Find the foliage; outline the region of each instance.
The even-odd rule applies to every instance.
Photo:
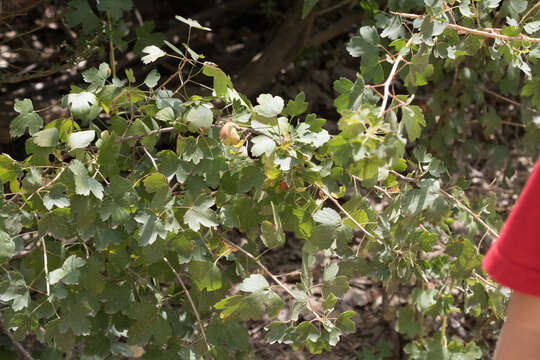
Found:
[[[124,80],[114,76],[114,62],[83,72],[84,87],[75,87],[62,100],[67,114],[44,125],[28,98],[14,105],[19,114],[11,124],[11,136],[29,135],[24,144],[28,157],[20,162],[1,154],[0,253],[3,271],[0,287],[3,325],[13,331],[13,341],[34,340],[31,351],[36,357],[96,359],[132,357],[143,349],[143,359],[253,358],[244,320],[266,320],[267,340],[318,353],[332,349],[344,334],[355,332],[355,313],[339,307],[353,277],[369,276],[391,294],[403,287],[413,287],[407,303],[395,309],[395,328],[409,343],[402,349],[412,359],[479,359],[487,356],[486,344],[469,337],[464,343],[450,334],[449,319],[458,315],[477,319],[479,334],[503,316],[505,293],[484,277],[476,241],[483,232],[492,237],[501,223],[492,198],[470,203],[465,193],[467,182],[452,177],[456,164],[453,146],[466,148],[468,140],[461,140],[475,100],[479,105],[484,137],[494,136],[504,126],[496,108],[475,85],[493,83],[502,94],[517,96],[523,82],[522,123],[532,152],[539,137],[531,114],[536,112],[538,40],[530,38],[538,30],[525,1],[462,1],[452,9],[443,1],[396,1],[389,1],[389,8],[403,13],[380,12],[370,0],[361,3],[374,14],[373,23],[363,26],[346,47],[352,56],[361,58],[358,78],[335,80],[338,131],[333,135],[323,128],[326,120],[307,112],[309,94],[302,93],[287,102],[279,96],[261,93],[254,104],[234,89],[231,79],[216,65],[207,61],[187,45],[183,50],[154,37],[141,48],[142,61],[149,66],[145,80],[137,80],[129,69]],[[85,0],[73,0],[67,22],[85,32],[106,24],[102,12],[115,21],[132,6],[131,1],[100,1],[95,12]],[[287,285],[263,263],[267,249],[281,250],[292,241],[302,243],[301,277],[294,286]],[[169,91],[153,63],[164,57],[178,59],[182,86]],[[429,106],[413,97],[447,74],[455,74],[456,83],[436,87]],[[389,357],[389,345],[383,341],[356,354],[361,359],[383,359]],[[188,94],[185,87],[197,76],[212,83],[212,93]],[[478,33],[477,25],[501,22],[507,23],[500,31]],[[506,151],[495,145],[490,155],[498,166],[504,165]],[[194,20],[178,16],[178,20],[195,30],[210,31]],[[312,10],[318,1],[305,1],[304,16]],[[403,84],[400,95],[390,90],[393,81]],[[284,308],[289,318],[275,320]],[[317,266],[325,267],[321,275],[312,270]]]

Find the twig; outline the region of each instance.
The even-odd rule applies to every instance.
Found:
[[[156,163],[154,158],[152,156],[148,151],[144,145],[142,147],[147,156],[149,157],[152,163],[152,164],[156,171],[159,171]]]
[[[509,36],[501,34],[497,32],[489,32],[481,30],[475,29],[470,28],[459,25],[448,23],[447,27],[457,31],[459,33],[465,33],[482,36],[483,37],[498,39],[506,41],[527,41],[540,44],[540,38],[534,38],[521,34],[517,36]],[[409,18],[413,19],[422,18],[422,19],[426,16],[422,15],[405,13],[394,12],[390,12],[393,14],[398,15],[404,18]],[[492,29],[496,31],[499,31],[499,29]]]
[[[455,197],[444,190],[440,189],[439,192],[441,195],[454,202],[464,210],[483,226],[494,238],[498,238],[499,234],[494,230],[484,221],[476,214],[470,209]],[[389,170],[390,173],[403,180],[408,182],[415,183],[417,182],[417,179],[411,178],[404,176],[397,172],[393,170]]]
[[[484,226],[489,233],[495,238],[499,238],[499,234],[494,230],[476,214],[474,212],[461,202],[455,197],[445,191],[441,189],[441,190],[438,191],[445,197],[449,199],[458,205],[462,208],[468,213],[477,221]]]
[[[234,243],[222,237],[222,240],[239,251],[241,252],[256,263],[270,278],[288,294],[291,298],[295,299],[296,297],[288,287],[278,279],[278,277],[272,273],[254,256],[250,253]],[[310,312],[314,315],[317,320],[321,322],[325,322],[320,316],[311,306],[307,301],[306,306]]]
[[[383,100],[380,111],[378,116],[380,117],[384,115],[387,104],[390,91],[390,85],[392,82],[398,68],[399,63],[400,63],[403,58],[403,54],[400,54],[395,60],[389,75],[384,84],[384,95]],[[412,42],[412,36],[408,41],[405,47],[409,47]]]
[[[522,104],[519,102],[499,94],[491,90],[484,88],[485,87],[480,87],[481,90],[501,100],[505,101],[518,107],[521,107]],[[540,111],[537,110],[531,107],[526,106],[526,109],[534,113],[540,114]],[[524,126],[525,128],[525,124],[520,124]]]
[[[115,140],[115,143],[120,143],[129,141],[133,140],[137,140],[144,137],[158,134],[167,133],[174,131],[174,127],[165,127],[167,128],[163,128],[151,131],[145,134],[134,135],[125,137],[122,137]]]
[[[5,328],[3,324],[1,318],[0,320],[0,327],[3,332],[7,335],[12,342],[22,358],[28,360],[34,360],[34,359],[30,353],[17,341],[15,339],[9,330]]]
[[[174,274],[177,279],[182,287],[191,306],[200,328],[201,334],[208,350],[210,350],[210,346],[208,343],[202,321],[195,305],[190,295],[190,294],[185,285],[179,274],[170,263],[166,257],[164,257],[163,260],[168,266]]]
[[[372,238],[377,238],[376,236],[372,234],[359,223],[342,207],[340,203],[321,187],[319,185],[315,185],[318,189],[321,192],[337,206],[345,215],[348,218],[353,222],[353,224],[357,226],[363,233]]]
[[[65,170],[67,168],[61,168],[60,172],[49,182],[46,184],[40,187],[34,192],[26,199],[25,203],[31,199],[34,195],[38,193],[42,190],[48,187],[58,180],[59,178]]]
[[[44,237],[41,237],[41,241],[43,250],[44,266],[45,277],[46,283],[46,291],[48,297],[50,294],[50,284],[49,279],[48,264],[47,251]]]

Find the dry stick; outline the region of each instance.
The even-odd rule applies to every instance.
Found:
[[[497,32],[489,32],[470,28],[454,24],[447,24],[447,27],[455,30],[460,33],[465,33],[482,36],[483,37],[498,39],[506,41],[527,41],[540,44],[540,38],[534,38],[521,34],[518,36],[511,36],[503,35]],[[404,18],[412,18],[410,19],[422,18],[422,19],[426,16],[422,15],[396,12],[391,12],[392,14],[400,16]],[[500,31],[500,29],[492,29],[495,31]]]
[[[15,339],[9,330],[5,328],[2,322],[2,320],[0,320],[0,327],[3,332],[7,335],[14,345],[18,352],[19,352],[23,359],[28,360],[34,360],[34,359],[30,353],[17,341]]]
[[[484,221],[476,214],[470,209],[455,197],[444,190],[440,189],[439,192],[442,195],[455,203],[463,209],[469,214],[485,228],[494,238],[498,238],[499,234],[494,230]],[[393,170],[389,170],[390,173],[403,180],[408,182],[415,183],[417,182],[417,179],[412,178],[404,176],[401,174]]]
[[[296,298],[290,289],[277,278],[277,276],[272,273],[253,255],[236,244],[222,237],[222,240],[239,251],[241,252],[255,262],[273,281],[285,291],[288,295],[294,299]],[[325,322],[320,316],[311,306],[308,301],[306,306],[310,312],[314,315],[317,320],[321,322]]]
[[[382,105],[381,104],[381,109],[378,116],[380,117],[384,115],[388,100],[388,99],[390,92],[390,85],[392,82],[398,68],[399,63],[400,63],[403,58],[402,54],[400,54],[395,60],[390,73],[384,84],[384,95]],[[409,47],[412,42],[413,37],[411,37],[405,46]]]
[[[315,185],[318,189],[320,191],[338,207],[346,216],[348,218],[365,234],[373,238],[377,238],[376,236],[372,234],[360,224],[342,207],[340,203],[321,187],[319,185]]]
[[[45,277],[46,283],[46,291],[48,297],[50,294],[50,284],[49,279],[48,264],[47,251],[44,237],[41,237],[41,241],[43,250],[44,266]]]
[[[182,287],[191,306],[199,325],[201,332],[201,334],[206,345],[208,350],[210,349],[206,336],[202,321],[195,305],[190,295],[190,294],[185,285],[179,274],[170,263],[166,257],[164,257],[163,260],[168,266],[174,274],[177,279]]]

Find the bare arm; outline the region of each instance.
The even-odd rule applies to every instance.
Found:
[[[516,292],[512,292],[510,303],[507,312],[507,318],[498,342],[495,356],[495,360],[513,360],[517,359],[524,360],[536,360],[540,359],[540,298]]]

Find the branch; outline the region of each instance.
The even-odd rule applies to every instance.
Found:
[[[339,202],[339,201],[334,198],[320,186],[319,185],[315,185],[318,189],[321,192],[337,206],[345,215],[348,219],[352,221],[354,225],[358,227],[363,233],[372,238],[378,239],[377,238],[376,236],[372,234],[359,223],[343,208]]]
[[[174,127],[165,127],[167,128],[163,128],[151,131],[145,134],[134,135],[125,137],[119,138],[115,140],[115,143],[120,143],[133,140],[137,140],[147,136],[150,136],[158,134],[167,133],[174,131]]]
[[[520,108],[522,104],[519,102],[499,94],[491,90],[487,89],[483,87],[480,87],[481,90],[499,99],[507,102],[516,106]],[[526,106],[526,109],[534,113],[539,114],[540,112],[538,110],[528,106]],[[519,124],[525,127],[527,127],[523,124]]]
[[[441,189],[440,188],[439,192],[442,196],[450,200],[463,209],[484,227],[494,238],[498,238],[499,234],[493,229],[483,220],[469,208],[456,198],[456,197]],[[389,174],[390,173],[402,180],[412,183],[416,183],[417,179],[412,178],[404,176],[401,174],[393,170],[389,170]]]
[[[378,116],[380,117],[384,115],[388,100],[390,90],[390,86],[396,73],[399,64],[403,58],[402,54],[400,53],[398,57],[395,60],[393,66],[389,75],[384,84],[384,93],[383,100],[380,111]],[[409,47],[412,42],[412,36],[408,41],[405,47]]]
[[[30,353],[17,341],[15,339],[9,330],[5,328],[2,322],[2,320],[0,320],[0,328],[9,338],[11,340],[17,351],[20,355],[21,359],[30,360],[34,360],[34,359]]]
[[[208,344],[203,324],[199,314],[195,305],[184,283],[179,274],[170,263],[167,258],[164,257],[163,260],[168,266],[174,274],[177,279],[182,287],[191,306],[196,318],[200,328],[201,334],[208,350],[210,349],[210,345]]]
[[[500,29],[492,29],[493,32],[484,31],[470,28],[462,26],[455,24],[447,24],[447,27],[457,31],[459,33],[465,33],[482,36],[483,37],[498,39],[506,41],[528,41],[534,43],[540,44],[540,38],[534,38],[521,34],[517,36],[511,36],[503,35],[499,33]],[[420,18],[422,19],[426,16],[422,15],[405,13],[394,12],[390,12],[395,15],[398,15],[403,18],[415,19]]]
[[[296,299],[295,295],[292,292],[288,287],[284,284],[272,273],[254,256],[250,253],[234,243],[224,238],[221,239],[232,247],[236,249],[241,252],[255,262],[270,278],[288,294],[291,298]],[[308,301],[306,304],[307,309],[313,314],[318,321],[324,322],[320,316],[311,306]]]

